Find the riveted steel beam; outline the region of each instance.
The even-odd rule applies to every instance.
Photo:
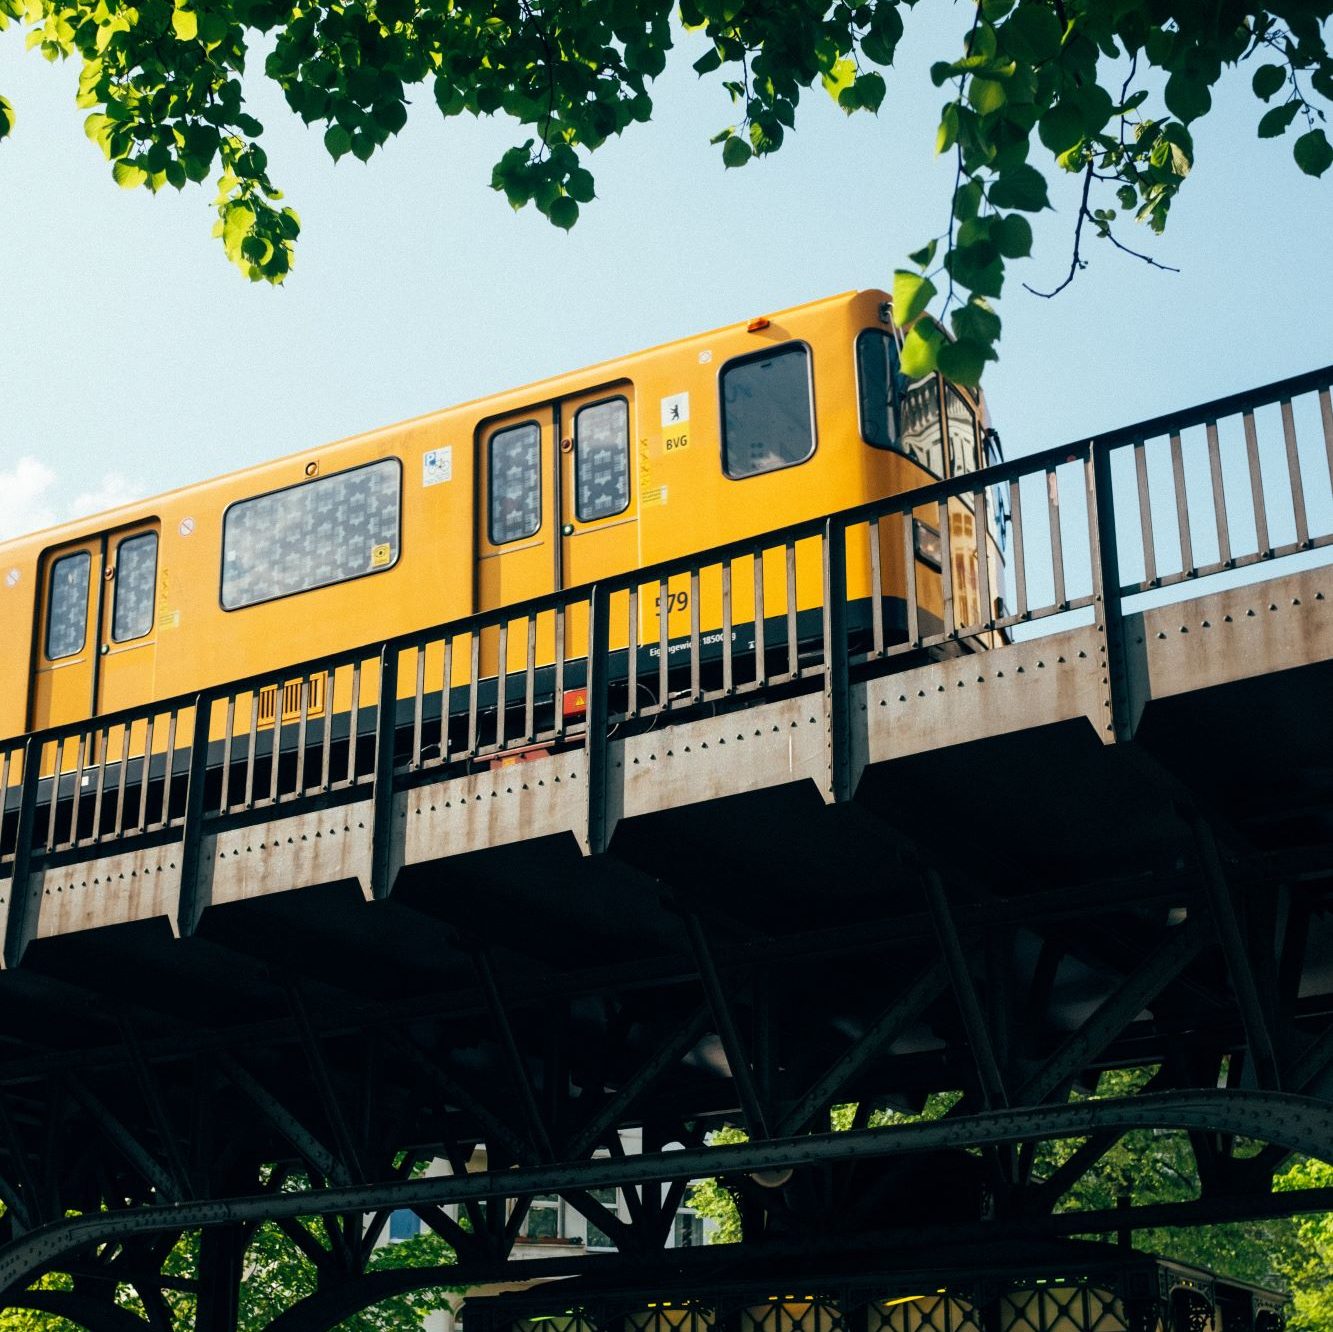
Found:
[[[942,880],[934,868],[926,868],[921,877],[936,935],[939,942],[976,1068],[986,1108],[1009,1104],[1004,1079],[995,1053],[990,1031],[961,942],[950,911]]]
[[[896,997],[854,1044],[830,1065],[783,1118],[777,1130],[779,1136],[788,1136],[800,1132],[820,1110],[832,1102],[840,1090],[877,1056],[883,1054],[892,1044],[948,987],[948,976],[943,964],[935,964],[919,975],[904,993]]]
[[[179,1199],[178,1186],[172,1176],[103,1103],[81,1082],[81,1081],[71,1078],[68,1084],[75,1098],[89,1115],[96,1126],[165,1201],[174,1202]]]
[[[1209,903],[1246,1033],[1249,1051],[1260,1086],[1280,1091],[1282,1084],[1280,1066],[1268,1016],[1264,1010],[1236,911],[1235,903],[1212,831],[1203,819],[1194,819],[1193,831]]]
[[[308,1010],[299,983],[293,978],[286,986],[287,995],[316,1088],[327,1120],[333,1132],[341,1157],[353,1182],[365,1182],[367,1177],[360,1158],[360,1154],[345,1115],[322,1049],[311,1023]]]
[[[1014,1097],[1016,1104],[1033,1104],[1044,1100],[1078,1073],[1138,1015],[1201,951],[1206,942],[1202,920],[1195,916],[1169,931],[1165,939],[1121,984],[1096,1010],[1086,1022],[1058,1048],[1052,1056],[1020,1086]]]
[[[327,1178],[340,1184],[347,1184],[349,1180],[347,1169],[319,1139],[251,1074],[228,1054],[220,1053],[214,1057],[219,1069],[256,1107],[268,1122],[317,1170]]]
[[[769,1136],[764,1108],[759,1099],[752,1070],[735,1022],[729,999],[722,984],[709,942],[698,916],[686,908],[682,916],[690,946],[699,970],[699,975],[728,1063],[732,1078],[751,1139],[761,1139]]]
[[[431,1177],[93,1213],[54,1221],[21,1237],[0,1253],[0,1292],[29,1277],[67,1252],[110,1239],[288,1216],[335,1215],[422,1203],[444,1205],[474,1199],[526,1198],[580,1188],[620,1187],[796,1167],[823,1161],[873,1159],[944,1149],[1017,1143],[1026,1139],[1080,1137],[1105,1129],[1200,1129],[1278,1142],[1285,1147],[1323,1160],[1333,1156],[1333,1104],[1286,1093],[1210,1089],[1169,1092],[995,1111],[931,1122],[531,1167],[467,1176]],[[1333,1190],[1315,1190],[1318,1208],[1333,1205]],[[1291,1199],[1291,1211],[1299,1210],[1300,1200]],[[1114,1229],[1122,1222],[1113,1219],[1104,1229]]]

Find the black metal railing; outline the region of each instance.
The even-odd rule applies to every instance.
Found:
[[[1313,373],[803,523],[441,626],[172,699],[0,742],[0,872],[23,884],[34,865],[84,856],[89,848],[183,837],[188,870],[205,825],[261,818],[266,810],[375,793],[378,820],[393,790],[446,771],[578,743],[589,748],[594,803],[609,732],[791,689],[824,688],[836,715],[852,677],[926,659],[932,652],[987,651],[1055,616],[1092,611],[1105,626],[1114,655],[1124,599],[1333,544],[1333,366]],[[1003,567],[986,535],[995,514],[1003,515],[1008,547]],[[11,940],[22,937],[22,890],[11,909]]]

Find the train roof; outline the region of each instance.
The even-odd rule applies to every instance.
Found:
[[[81,515],[50,526],[0,540],[0,556],[39,537],[44,548],[87,533],[92,519],[98,519],[96,530],[109,530],[146,517],[144,510],[165,497],[221,481],[236,481],[261,472],[277,463],[297,463],[350,443],[369,441],[379,436],[494,403],[497,412],[501,401],[520,396],[533,406],[568,393],[568,380],[588,380],[590,387],[608,380],[607,371],[617,371],[613,378],[621,378],[626,365],[735,329],[736,323],[732,322],[530,382],[504,389],[284,454],[230,471],[206,476],[167,491],[157,492],[107,509]],[[868,294],[887,301],[888,295],[876,288],[850,290],[762,314],[764,318],[778,320],[825,306],[847,303]]]

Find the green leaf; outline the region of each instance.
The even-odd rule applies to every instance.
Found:
[[[351,149],[351,136],[343,126],[334,124],[325,132],[324,141],[327,150],[336,162]]]
[[[989,115],[1003,108],[1006,101],[1006,93],[1003,85],[999,80],[975,76],[968,83],[968,100],[980,116]]]
[[[591,202],[595,194],[594,179],[590,172],[582,168],[577,168],[570,173],[566,183],[566,189],[570,197],[579,203],[586,203]]]
[[[1138,201],[1138,196],[1135,190],[1132,186],[1127,185],[1120,187],[1117,191],[1117,198],[1123,208],[1128,209],[1135,208]]]
[[[978,383],[987,360],[993,354],[990,342],[968,339],[954,342],[944,342],[939,346],[937,354],[937,367],[944,376],[952,382],[975,388]]]
[[[1258,68],[1253,76],[1252,85],[1255,95],[1266,102],[1281,89],[1287,78],[1287,70],[1283,65],[1269,64]]]
[[[1038,125],[1038,134],[1041,141],[1052,153],[1060,154],[1080,143],[1084,136],[1083,119],[1077,108],[1067,101],[1062,100],[1041,116]]]
[[[6,98],[0,95],[0,138],[4,138],[12,132],[16,118],[13,106]]]
[[[196,40],[199,25],[198,16],[195,12],[178,8],[172,14],[171,23],[176,36],[179,40],[187,42]]]
[[[1329,143],[1323,129],[1316,128],[1298,138],[1293,146],[1293,154],[1297,164],[1305,174],[1317,177],[1322,175],[1333,163],[1333,147]]]
[[[841,93],[853,84],[856,74],[855,64],[846,57],[836,60],[821,77],[822,85],[835,102],[839,101]]]
[[[932,239],[927,245],[909,254],[909,260],[924,270],[929,267],[935,255],[938,243],[938,239]]]
[[[723,159],[724,165],[727,169],[742,167],[752,158],[752,150],[750,145],[737,135],[731,134],[725,141],[723,147]]]
[[[1017,8],[999,30],[998,37],[1001,47],[1009,54],[1030,64],[1036,65],[1053,58],[1060,50],[1062,36],[1060,24],[1051,9],[1045,4],[1029,0]]]
[[[1183,70],[1176,70],[1168,79],[1164,95],[1167,108],[1181,120],[1187,123],[1204,115],[1210,110],[1212,103],[1211,93],[1206,83],[1195,75]]]
[[[971,180],[959,188],[954,196],[953,213],[956,219],[963,222],[969,221],[978,215],[983,196],[982,186],[979,181]]]
[[[1049,207],[1046,181],[1039,171],[1027,164],[1022,164],[1004,171],[990,187],[989,196],[992,205],[998,208],[1013,208],[1031,212],[1037,212]]]
[[[714,47],[693,63],[694,70],[701,76],[711,73],[721,67],[722,57],[718,50]]]
[[[556,226],[568,231],[576,224],[579,214],[579,205],[575,200],[567,195],[563,195],[554,200],[548,212],[549,220]]]
[[[1279,137],[1287,130],[1300,110],[1301,101],[1294,99],[1267,112],[1260,120],[1258,126],[1258,137],[1263,138]]]
[[[944,107],[942,113],[936,140],[935,151],[938,156],[946,152],[957,142],[959,127],[959,110],[957,104],[951,102]]]
[[[959,340],[993,344],[1000,336],[1001,322],[999,317],[985,299],[974,296],[963,306],[952,312],[951,321],[955,335]]]
[[[945,340],[941,331],[931,319],[919,320],[907,333],[900,356],[900,367],[903,373],[913,380],[932,373],[936,369],[938,352]]]
[[[905,270],[897,270],[894,275],[893,292],[893,305],[895,319],[900,327],[907,327],[922,314],[936,294],[936,289],[929,279],[920,274]]]
[[[1020,258],[1028,256],[1031,252],[1033,238],[1032,229],[1026,218],[1016,213],[1011,213],[1000,218],[992,230],[992,238],[1001,255],[1007,258]]]
[[[148,172],[138,166],[126,161],[117,161],[113,166],[113,176],[117,184],[126,189],[138,187],[146,182],[148,178]]]

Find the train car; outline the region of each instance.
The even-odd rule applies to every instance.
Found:
[[[899,336],[885,292],[869,290],[818,300],[290,456],[0,544],[0,736],[13,736],[147,704],[617,575],[980,468],[993,438],[979,398],[934,376],[908,386],[898,371]],[[999,531],[977,532],[972,510],[959,500],[950,509],[953,586],[966,622],[977,622],[977,542],[991,542],[991,569],[1000,569]],[[900,541],[885,549],[874,589],[868,559],[849,562],[849,595],[856,601],[878,595],[900,626],[906,559]],[[692,613],[707,626],[721,623],[716,605],[690,609],[685,586],[667,591],[669,637],[688,634]],[[915,526],[917,559],[939,570],[929,512]],[[796,593],[801,609],[818,607],[822,591],[804,573]],[[938,575],[922,584],[921,613],[939,613]],[[780,607],[789,587],[777,575],[767,606]],[[658,627],[643,616],[644,641],[657,642]]]

